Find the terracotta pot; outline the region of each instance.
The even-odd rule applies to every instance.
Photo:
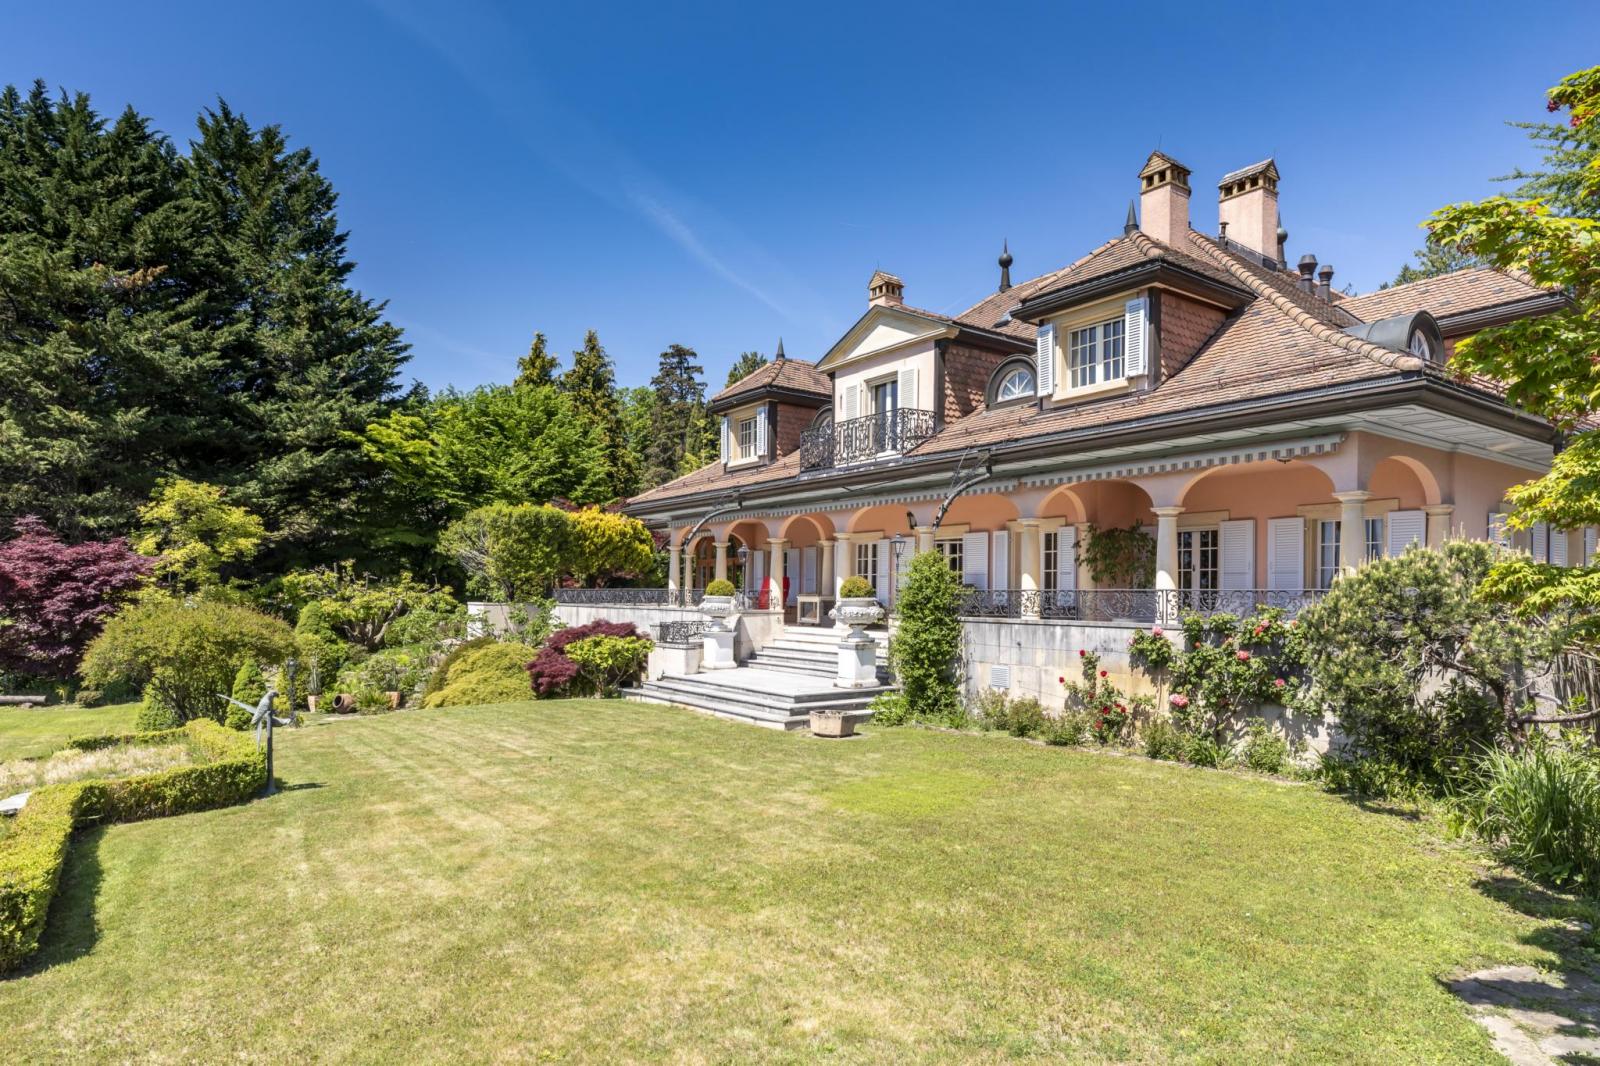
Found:
[[[814,711],[809,714],[810,728],[814,736],[829,738],[842,738],[854,735],[855,719],[850,715],[834,712]]]
[[[398,709],[401,703],[401,693],[398,691],[390,691],[386,693],[389,705],[391,710]]]

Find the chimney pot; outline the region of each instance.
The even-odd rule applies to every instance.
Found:
[[[1317,295],[1325,301],[1331,302],[1331,284],[1335,269],[1329,264],[1323,264],[1317,272],[1318,281],[1317,288]]]
[[[1314,286],[1313,276],[1317,267],[1317,261],[1314,254],[1309,253],[1301,257],[1298,265],[1299,277],[1299,285],[1302,290],[1309,293],[1313,292]]]
[[[1160,152],[1152,152],[1139,173],[1140,184],[1139,229],[1151,238],[1168,245],[1181,247],[1189,231],[1190,171],[1176,160]]]
[[[903,296],[904,284],[902,280],[895,276],[880,270],[875,272],[869,282],[869,304],[881,306],[899,306],[904,304]]]

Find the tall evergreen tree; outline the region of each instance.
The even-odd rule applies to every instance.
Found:
[[[741,354],[730,369],[726,381],[726,385],[730,386],[759,369],[769,361],[764,354],[754,351],[746,351]]]
[[[614,369],[594,330],[588,330],[582,348],[574,352],[572,366],[561,376],[559,388],[574,400],[574,410],[597,429],[603,446],[605,459],[605,479],[614,498],[627,497],[638,489],[638,470],[627,447],[627,436],[616,391]]]
[[[558,361],[555,356],[547,352],[545,335],[541,332],[536,332],[528,353],[518,361],[518,375],[514,382],[517,387],[554,384]]]
[[[704,418],[705,388],[696,354],[692,349],[674,344],[660,354],[658,372],[650,383],[655,398],[651,412],[651,430],[644,471],[644,485],[653,487],[678,476],[683,467],[686,455],[699,451]]]
[[[1469,253],[1453,247],[1444,247],[1430,241],[1413,254],[1416,264],[1406,263],[1398,272],[1393,282],[1381,285],[1380,289],[1401,285],[1481,265],[1482,261]]]

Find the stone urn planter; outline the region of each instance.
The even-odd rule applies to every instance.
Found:
[[[703,597],[699,610],[711,623],[709,628],[720,631],[728,629],[727,620],[737,612],[736,598],[732,596],[717,596],[707,595]]]
[[[702,637],[702,654],[700,666],[702,670],[732,669],[738,665],[735,656],[735,634],[726,621],[737,612],[737,601],[734,595],[704,595],[699,610],[710,621]]]
[[[809,715],[809,723],[811,731],[814,736],[826,738],[844,738],[854,735],[855,718],[848,714],[835,711],[812,711]]]
[[[864,627],[877,623],[884,617],[884,610],[875,597],[851,597],[840,599],[829,615],[837,621],[849,627],[845,640],[855,640],[872,639],[863,632]]]

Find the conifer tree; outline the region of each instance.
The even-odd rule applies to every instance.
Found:
[[[726,385],[730,386],[753,373],[769,361],[763,353],[752,351],[746,351],[741,354],[730,369],[726,381]]]
[[[559,388],[573,400],[576,413],[598,429],[605,459],[605,479],[613,497],[625,497],[634,494],[638,484],[638,472],[627,446],[627,436],[616,391],[614,369],[610,359],[598,340],[596,331],[588,330],[582,348],[574,352],[572,366],[560,377]]]
[[[658,372],[651,382],[654,400],[651,410],[651,432],[647,447],[644,484],[649,487],[661,484],[680,474],[686,456],[700,451],[704,419],[705,387],[695,351],[674,343],[660,355]]]
[[[519,387],[547,385],[554,384],[558,361],[556,357],[547,352],[545,335],[541,332],[536,332],[528,353],[517,361],[519,373],[513,384]]]

